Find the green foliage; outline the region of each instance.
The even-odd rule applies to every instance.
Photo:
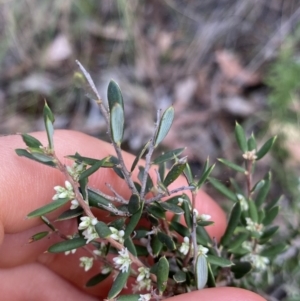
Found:
[[[185,157],[180,158],[184,148],[169,151],[153,159],[153,153],[169,132],[173,121],[175,112],[172,106],[166,109],[160,118],[160,113],[152,136],[139,153],[128,170],[123,158],[121,147],[124,129],[124,103],[121,91],[116,82],[110,81],[108,89],[108,109],[104,106],[93,81],[89,74],[81,64],[77,62],[94,95],[106,122],[109,137],[115,150],[116,158],[113,154],[100,160],[82,156],[76,153],[67,157],[75,161],[73,165],[67,167],[55,156],[53,140],[53,126],[54,118],[49,107],[45,104],[44,117],[49,146],[43,147],[39,141],[27,134],[21,135],[28,148],[16,150],[17,154],[58,169],[66,176],[65,187],[55,186],[56,193],[52,201],[28,214],[28,218],[40,217],[51,231],[39,232],[31,237],[31,243],[52,235],[59,235],[62,240],[49,247],[48,252],[69,254],[79,248],[85,249],[88,256],[93,249],[93,257],[82,256],[80,265],[87,271],[100,260],[102,272],[93,276],[85,286],[94,286],[106,279],[114,269],[118,273],[107,296],[109,300],[137,301],[141,298],[139,294],[121,295],[129,277],[136,278],[136,288],[138,292],[147,291],[143,298],[154,298],[155,292],[164,297],[215,286],[220,282],[238,286],[247,275],[271,269],[271,262],[288,247],[284,241],[274,246],[274,238],[279,227],[271,225],[279,212],[279,207],[276,201],[266,204],[271,182],[270,172],[256,184],[252,183],[253,170],[258,160],[268,153],[274,144],[275,138],[270,139],[256,152],[256,139],[253,134],[248,139],[242,126],[236,123],[235,136],[244,162],[242,166],[221,158],[220,162],[232,171],[243,174],[246,179],[246,188],[244,192],[234,180],[232,189],[210,175],[215,167],[207,160],[200,175],[194,175]],[[208,235],[206,228],[214,223],[208,215],[196,210],[196,193],[208,181],[216,190],[233,203],[225,233],[219,243]],[[118,192],[113,183],[105,183],[111,193],[107,194],[106,190],[94,190],[88,186],[90,176],[99,170],[110,168],[127,186],[131,195],[126,198]],[[59,213],[55,221],[73,220],[77,225],[77,234],[62,233],[44,216],[68,204],[70,208]],[[187,180],[187,185],[178,187],[175,182],[183,174]],[[156,171],[156,178],[150,171],[154,165]],[[138,167],[137,179],[131,174]],[[166,172],[166,164],[172,168]],[[101,216],[107,219],[97,220]],[[254,288],[248,285],[249,290]]]

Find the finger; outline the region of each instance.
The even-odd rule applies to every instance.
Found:
[[[1,222],[0,227],[0,243],[3,238],[3,232],[8,233],[17,233],[38,224],[38,219],[26,220],[24,218],[29,212],[49,202],[54,194],[53,187],[64,182],[63,175],[57,170],[17,156],[14,150],[23,146],[20,136],[7,136],[2,138],[0,153],[0,163],[2,167],[2,172],[0,175],[0,204],[1,208],[0,217]],[[94,138],[78,132],[66,131],[56,131],[54,137],[55,149],[58,156],[63,162],[70,163],[70,161],[63,157],[72,154],[77,151],[84,156],[96,158],[100,159],[115,152],[110,145]],[[213,226],[206,228],[210,234],[218,238],[223,234],[226,222],[225,215],[218,205],[206,194],[200,191],[197,197],[197,207],[200,213],[209,213],[215,222]],[[110,183],[127,198],[131,193],[123,180],[116,176],[112,169],[101,169],[90,178],[90,186],[99,188],[108,193],[108,189],[105,185],[106,182]],[[128,167],[134,159],[132,155],[124,153],[124,159]],[[33,135],[46,144],[46,133],[36,133]],[[176,183],[177,186],[185,185],[184,179],[180,178]]]
[[[197,300],[206,301],[244,301],[265,301],[267,300],[258,295],[250,291],[238,288],[224,287],[217,288],[210,288],[192,292],[187,294],[183,294],[167,299],[169,301],[186,301],[187,299],[190,301],[199,301]]]
[[[1,289],[1,300],[4,301],[18,300],[45,301],[55,301],[59,300],[70,301],[96,301],[97,299],[86,294],[79,290],[68,282],[45,267],[40,264],[30,264],[8,269],[0,269]]]

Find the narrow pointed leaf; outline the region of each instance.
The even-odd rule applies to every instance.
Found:
[[[259,242],[260,244],[264,244],[272,238],[278,230],[279,228],[279,226],[273,226],[269,228],[264,231],[259,240]]]
[[[162,208],[168,211],[174,212],[172,213],[180,215],[184,214],[184,210],[180,207],[177,205],[171,203],[165,202],[161,202],[159,203]]]
[[[249,234],[245,232],[246,233],[242,233],[238,234],[235,238],[234,236],[234,240],[231,241],[229,247],[229,251],[234,253],[235,249],[239,249],[241,247],[242,243],[246,241],[249,237]]]
[[[146,183],[146,185],[145,193],[148,193],[153,187],[153,182],[151,178],[148,173]],[[138,178],[142,184],[143,181],[144,173],[145,170],[143,166],[139,166],[139,169]]]
[[[138,163],[139,161],[142,157],[148,148],[150,144],[150,142],[149,140],[136,156],[135,159],[132,164],[130,171],[133,172],[133,171]]]
[[[188,236],[186,237],[190,237],[190,232],[188,228],[180,223],[181,222],[171,221],[170,224],[170,230],[174,231],[181,235],[183,237]]]
[[[249,214],[250,217],[253,222],[257,223],[258,221],[258,210],[254,201],[250,199],[250,200],[247,201],[249,208],[248,210]]]
[[[159,240],[157,235],[154,235],[151,239],[151,245],[153,256],[156,257],[159,255],[163,247],[163,245],[161,241]]]
[[[243,128],[236,122],[235,130],[235,134],[236,140],[238,144],[238,145],[244,154],[248,149],[247,142],[245,133]]]
[[[53,162],[53,157],[40,153],[35,153],[33,152],[31,153],[34,158],[39,162],[44,163]]]
[[[209,181],[215,189],[216,189],[222,194],[230,200],[236,202],[237,200],[236,194],[226,187],[226,186],[216,179],[210,177],[209,180]]]
[[[154,164],[160,164],[168,161],[173,160],[181,154],[186,148],[180,148],[170,151],[167,152],[154,159],[155,160],[151,163]]]
[[[117,297],[116,301],[139,301],[141,299],[140,294],[133,294],[129,295],[122,295],[118,297]]]
[[[168,133],[171,127],[174,117],[174,107],[172,106],[165,110],[165,111],[163,114],[158,127],[157,133],[155,139],[155,147],[157,147],[159,143],[161,143]]]
[[[92,166],[96,164],[100,161],[103,163],[102,166],[103,167],[113,167],[115,164],[111,161],[111,157],[113,156],[108,156],[101,160],[82,156],[77,153],[74,155],[70,155],[66,157],[68,158],[77,161],[84,164]],[[108,160],[103,160],[106,159]]]
[[[100,273],[94,276],[91,279],[90,278],[86,284],[86,287],[91,287],[96,285],[100,283],[106,279],[111,273],[104,274]]]
[[[143,202],[140,207],[130,218],[129,222],[126,227],[124,237],[124,239],[128,238],[134,230],[141,218],[143,210]]]
[[[80,238],[75,238],[68,240],[63,241],[55,244],[50,247],[49,246],[48,252],[53,253],[57,253],[69,251],[73,250],[86,245],[86,240],[82,237],[78,237]]]
[[[53,138],[54,130],[53,124],[54,122],[54,117],[52,112],[46,102],[45,103],[43,111],[44,121],[44,122],[47,135],[48,139],[48,145],[49,149],[53,150],[54,148]]]
[[[128,205],[128,209],[129,213],[133,214],[139,210],[141,206],[141,203],[139,195],[135,194],[132,194],[132,195],[129,200]]]
[[[47,214],[47,213],[51,212],[64,205],[68,202],[69,202],[69,198],[63,198],[65,199],[60,199],[52,202],[42,207],[31,212],[27,215],[27,218],[31,218],[36,217]]]
[[[286,243],[282,242],[283,243],[279,243],[276,245],[271,246],[263,250],[260,254],[262,256],[267,257],[271,257],[271,258],[276,256],[282,253],[287,249],[288,245]]]
[[[268,194],[270,190],[271,182],[271,172],[268,172],[264,179],[265,180],[265,184],[263,186],[259,191],[256,197],[255,202],[258,209],[265,201]]]
[[[272,138],[271,138],[260,148],[256,154],[257,157],[256,160],[260,160],[262,158],[269,152],[277,138],[277,136],[276,136]]]
[[[101,160],[97,160],[92,166],[80,174],[79,180],[81,180],[85,178],[87,178],[94,173],[101,167],[105,166],[109,161],[111,157],[112,156],[108,156]]]
[[[221,244],[224,246],[227,246],[231,238],[234,231],[239,223],[241,214],[241,207],[240,202],[236,202],[231,212],[227,227],[223,236],[221,240]]]
[[[255,184],[251,190],[251,192],[256,192],[260,190],[265,184],[265,180],[263,179],[259,181]]]
[[[207,261],[211,264],[218,265],[216,266],[223,267],[229,267],[235,264],[229,260],[225,258],[220,257],[209,254],[207,256]]]
[[[51,233],[48,231],[42,231],[44,232],[40,232],[33,235],[30,239],[29,243],[34,242],[40,240],[45,237],[49,235]]]
[[[169,263],[167,259],[164,256],[160,258],[158,262],[156,271],[157,281],[157,287],[160,294],[162,294],[165,290],[167,286],[168,277],[169,273]]]
[[[90,206],[94,207],[98,207],[98,208],[102,206],[108,207],[112,206],[112,208],[116,208],[110,201],[100,195],[96,192],[89,189],[88,190],[88,201]]]
[[[184,211],[184,216],[186,224],[190,230],[192,227],[192,221],[191,210],[190,210],[188,202],[184,201],[181,206]]]
[[[232,169],[238,172],[244,173],[247,171],[244,168],[229,161],[225,159],[220,158],[220,159],[217,160],[222,163]]]
[[[182,164],[177,164],[173,165],[173,166],[167,175],[163,182],[164,186],[167,187],[172,183],[181,175],[184,170],[186,166],[186,163]]]
[[[183,172],[185,177],[186,177],[188,183],[190,186],[193,182],[193,177],[191,168],[189,164],[187,162],[185,168]]]
[[[215,164],[213,164],[213,165],[206,169],[202,175],[201,176],[197,184],[197,189],[201,189],[200,188],[204,183],[207,179],[214,168],[215,166]]]
[[[209,262],[207,262],[208,268],[208,277],[207,286],[210,287],[216,287],[215,277],[212,270],[211,266]]]
[[[110,111],[110,113],[115,105],[115,104],[119,104],[124,112],[124,103],[123,98],[120,87],[119,86],[114,80],[111,80],[109,83],[108,87],[107,94],[108,103]]]
[[[119,273],[112,285],[112,286],[108,294],[108,295],[107,299],[111,300],[117,297],[117,296],[122,290],[125,286],[127,282],[128,278],[130,274],[130,267],[127,272],[119,272]]]
[[[249,151],[256,150],[256,142],[253,132],[247,142],[248,148]]]
[[[71,219],[79,216],[83,214],[84,211],[83,210],[81,207],[79,207],[75,209],[70,209],[66,211],[65,211],[61,214],[60,214],[56,220],[57,221],[59,221]]]
[[[41,219],[44,224],[48,226],[51,230],[55,232],[56,230],[55,228],[49,220],[48,218],[42,215],[43,216],[40,216]]]
[[[195,265],[195,274],[196,286],[197,290],[200,290],[204,288],[207,282],[208,278],[208,268],[207,261],[205,255],[201,254],[198,254]]]
[[[173,276],[174,281],[177,283],[184,283],[186,280],[186,273],[182,271],[177,271],[179,272],[176,272]]]
[[[32,136],[28,134],[21,134],[23,140],[27,147],[32,148],[39,148],[43,145],[42,144],[39,140]]]
[[[122,107],[120,104],[116,103],[113,107],[111,111],[110,118],[110,122],[112,137],[114,142],[119,145],[121,144],[123,138],[124,126],[124,112]]]
[[[267,226],[271,224],[277,216],[279,212],[279,206],[276,206],[272,208],[268,211],[267,211],[265,216],[262,222],[264,226]]]
[[[127,248],[130,253],[136,257],[137,256],[137,252],[134,244],[131,238],[132,237],[127,237],[124,241],[124,246]]]
[[[160,231],[158,231],[157,236],[160,241],[170,250],[172,251],[176,249],[176,245],[172,238],[165,233]]]
[[[105,238],[111,235],[112,233],[108,226],[103,222],[101,221],[97,221],[99,222],[95,225],[95,229],[100,238]]]
[[[211,245],[212,242],[210,237],[207,232],[205,228],[200,226],[197,226],[196,230],[197,238],[197,243],[202,245],[204,246]]]
[[[39,160],[26,150],[24,149],[17,149],[15,150],[18,156],[23,156],[32,160],[43,164],[48,166],[55,167],[56,167],[56,164],[52,161],[45,161],[47,162],[41,161]]]
[[[164,219],[164,220],[166,219],[165,212],[161,207],[154,203],[152,204],[147,206],[146,208],[147,212],[156,218],[160,219]]]

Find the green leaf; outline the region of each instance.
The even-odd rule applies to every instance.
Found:
[[[111,273],[104,274],[100,273],[96,275],[89,279],[87,283],[86,282],[86,287],[91,287],[96,285],[100,283],[106,279]]]
[[[101,160],[97,160],[92,166],[80,174],[79,180],[83,180],[83,179],[87,178],[98,170],[99,168],[104,166],[109,162],[110,165],[111,163],[109,161],[111,158],[111,156],[108,156]]]
[[[31,218],[41,216],[53,211],[60,207],[61,207],[66,204],[69,200],[69,198],[65,198],[63,199],[59,199],[48,204],[31,212],[27,215],[27,218]]]
[[[246,153],[248,149],[248,147],[245,133],[243,128],[236,122],[235,130],[235,134],[236,140],[238,144],[239,147],[243,153]]]
[[[271,172],[268,172],[266,176],[264,177],[265,183],[261,189],[259,191],[256,197],[255,202],[258,209],[265,201],[270,189],[271,183],[271,179],[272,177]]]
[[[256,223],[258,222],[258,210],[254,201],[250,199],[248,200],[247,201],[249,208],[248,210],[249,214],[249,215],[252,221]]]
[[[119,145],[121,144],[123,138],[124,126],[124,112],[122,107],[120,104],[116,103],[113,107],[111,111],[110,118],[110,122],[112,138],[115,143]]]
[[[209,262],[207,262],[208,268],[208,279],[207,283],[208,287],[216,287],[215,277],[212,270],[211,266]]]
[[[256,154],[257,157],[256,160],[260,160],[262,158],[269,152],[277,138],[277,136],[274,137],[269,139],[259,150]]]
[[[78,237],[80,238],[75,238],[68,240],[63,241],[55,244],[50,247],[49,246],[48,252],[53,253],[57,253],[69,251],[73,250],[86,245],[86,240],[82,237]]]
[[[34,156],[26,150],[24,149],[17,149],[15,150],[18,156],[23,156],[32,160],[43,164],[48,166],[55,167],[56,167],[56,164],[52,161],[46,161],[48,162],[41,161]]]
[[[183,237],[188,236],[186,237],[190,237],[190,232],[188,228],[180,223],[180,222],[175,221],[171,221],[170,224],[170,229],[171,231],[175,231]]]
[[[160,178],[160,179],[164,179],[166,171],[166,163],[161,163],[160,162],[158,171]]]
[[[159,164],[172,160],[176,159],[186,148],[177,148],[179,149],[172,150],[165,153],[156,158],[152,163],[153,164]]]
[[[234,276],[236,279],[240,279],[250,272],[252,270],[252,266],[251,263],[246,261],[242,262],[241,261],[239,262],[235,262],[235,265],[231,266],[231,270],[234,274]]]
[[[186,224],[190,230],[192,227],[192,220],[191,211],[189,205],[190,204],[186,201],[183,201],[182,205],[181,206],[184,211],[184,216]]]
[[[209,180],[213,187],[219,191],[222,194],[230,200],[236,202],[237,200],[236,194],[226,187],[226,186],[216,179],[210,177]]]
[[[172,238],[165,233],[160,231],[158,231],[157,236],[160,241],[170,250],[172,251],[176,249],[176,245]]]
[[[167,284],[169,273],[169,263],[165,256],[164,256],[160,258],[158,262],[156,271],[157,281],[157,286],[160,296],[164,292],[167,286]]]
[[[234,239],[230,241],[229,247],[229,251],[233,253],[235,253],[236,248],[237,249],[240,249],[243,242],[244,242],[248,239],[249,235],[249,234],[245,232],[246,233],[241,233],[239,234],[235,237],[232,238]]]
[[[54,122],[54,117],[52,112],[47,103],[46,101],[44,107],[43,112],[44,122],[47,135],[48,139],[48,145],[49,149],[53,150],[54,148],[53,138],[54,130],[53,124]]]
[[[87,165],[93,166],[94,164],[98,164],[98,162],[103,162],[102,167],[112,167],[115,165],[111,160],[111,158],[112,156],[105,157],[108,159],[105,161],[104,160],[105,158],[101,160],[82,156],[77,153],[74,155],[67,156],[67,158],[74,160],[78,162],[83,163]]]
[[[182,271],[177,271],[173,276],[174,281],[177,283],[184,283],[186,280],[186,273]]]
[[[147,194],[153,187],[153,182],[151,178],[148,173],[147,177],[145,193]],[[141,184],[142,183],[144,175],[144,171],[145,171],[144,167],[140,166],[139,167],[138,179],[140,180]]]
[[[56,220],[57,221],[59,221],[71,219],[79,216],[83,214],[84,210],[80,207],[79,207],[75,209],[70,209],[65,211],[61,214],[60,214]]]
[[[88,190],[88,201],[90,206],[100,208],[104,206],[107,207],[111,207],[116,209],[116,207],[108,200],[100,195],[96,192],[89,189]]]
[[[35,153],[36,152],[31,152],[32,156],[37,159],[38,162],[44,163],[53,162],[53,157],[37,152]]]
[[[157,235],[154,235],[151,239],[151,245],[153,256],[156,257],[159,255],[162,249],[163,245],[161,241],[159,240]]]
[[[182,164],[174,164],[170,171],[168,173],[166,177],[163,182],[164,186],[167,187],[172,183],[181,175],[184,170],[186,166],[186,163]]]
[[[253,133],[252,133],[250,137],[247,142],[248,148],[249,151],[256,150],[256,140]]]
[[[129,213],[133,214],[139,210],[141,206],[141,203],[139,195],[135,194],[132,194],[129,200],[128,205],[128,209]]]
[[[108,294],[108,295],[107,299],[110,300],[114,299],[122,290],[125,286],[127,282],[128,278],[130,274],[130,267],[127,272],[119,272],[119,273],[112,285],[112,286]]]
[[[126,227],[124,235],[124,239],[128,238],[134,230],[140,220],[140,219],[142,215],[143,209],[143,203],[141,203],[141,205],[139,209],[131,216],[129,222]]]
[[[267,210],[264,218],[262,222],[264,226],[267,226],[271,224],[277,216],[279,212],[279,206],[276,206],[272,208],[268,211]]]
[[[159,203],[161,207],[166,210],[174,213],[175,214],[181,215],[184,214],[184,210],[180,207],[177,205],[170,203],[167,201],[165,202],[161,202]]]
[[[99,95],[95,85],[90,75],[83,66],[77,59],[76,62],[78,65],[81,71],[85,77],[87,81],[95,95],[98,101],[102,100],[101,99],[100,95]]]
[[[145,257],[149,256],[149,253],[146,247],[139,245],[135,245],[135,247],[137,254],[138,257],[142,256]]]
[[[284,242],[280,243],[279,243],[276,245],[271,246],[263,250],[260,254],[260,255],[265,257],[272,258],[284,252],[288,247],[288,245]]]
[[[122,295],[118,297],[117,297],[116,301],[139,301],[140,297],[141,299],[140,294],[132,294],[130,295]]]
[[[110,112],[111,112],[113,108],[116,104],[120,105],[123,111],[124,111],[124,103],[123,98],[120,87],[119,86],[114,80],[111,80],[109,83],[107,92],[107,96],[109,108]]]
[[[193,179],[194,181],[192,171],[190,166],[187,162],[185,168],[183,172],[189,185],[192,185],[193,183]]]
[[[35,148],[39,149],[42,145],[42,144],[39,140],[32,136],[28,134],[21,134],[23,140],[27,147],[31,148]]]
[[[199,253],[196,260],[195,267],[195,274],[196,286],[197,290],[200,290],[204,288],[207,282],[208,278],[208,267],[206,257],[201,253]]]
[[[145,152],[148,148],[150,144],[151,141],[148,141],[145,145],[136,156],[132,164],[130,171],[133,172],[133,171],[138,163],[140,159],[141,159]]]
[[[54,226],[52,224],[48,219],[48,218],[42,215],[43,216],[40,216],[41,219],[44,224],[48,226],[51,230],[55,232],[56,230]]]
[[[161,207],[154,203],[151,204],[146,207],[146,211],[150,214],[156,218],[165,220],[166,219],[165,212]]]
[[[50,233],[49,231],[45,231],[37,233],[32,236],[31,237],[29,241],[29,243],[34,242],[40,240],[45,237],[49,235],[47,234],[51,234]]]
[[[227,227],[223,236],[221,240],[221,244],[224,246],[227,246],[231,238],[234,231],[239,223],[241,214],[241,207],[240,202],[236,202],[231,212]]]
[[[130,253],[136,257],[137,256],[137,252],[134,244],[130,236],[128,237],[124,240],[124,245],[128,250]]]
[[[229,267],[235,264],[231,261],[225,258],[220,257],[208,254],[207,257],[207,261],[211,264],[216,265],[220,267]]]
[[[218,161],[222,163],[232,169],[238,172],[244,173],[244,174],[246,173],[246,169],[229,161],[225,159],[219,158]]]
[[[111,235],[112,233],[108,226],[103,222],[101,221],[97,221],[99,222],[95,225],[95,229],[100,238],[105,238]]]
[[[203,246],[207,246],[211,244],[212,241],[205,228],[201,226],[197,226],[196,230],[197,238],[197,243],[203,245]]]
[[[252,190],[251,188],[251,193],[259,191],[265,184],[265,180],[263,179],[259,181],[253,186]]]
[[[207,226],[214,224],[214,221],[206,221],[198,220],[197,223],[198,226],[206,227]]]
[[[174,108],[175,107],[171,106],[167,109],[166,109],[162,116],[161,120],[160,120],[157,132],[155,139],[155,147],[157,147],[159,143],[161,143],[164,138],[165,138],[169,131],[173,122],[174,116]]]
[[[269,228],[264,231],[259,240],[259,242],[260,244],[264,244],[272,238],[278,230],[279,228],[279,226],[273,226]]]
[[[197,184],[197,189],[201,189],[200,188],[204,183],[207,179],[214,168],[215,166],[215,164],[214,164],[208,168],[206,168],[206,169],[202,175],[201,176]]]

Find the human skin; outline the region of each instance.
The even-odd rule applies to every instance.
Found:
[[[60,240],[55,235],[37,242],[28,244],[28,240],[33,234],[45,230],[46,226],[41,224],[40,219],[24,219],[29,212],[50,202],[55,192],[52,187],[64,184],[64,176],[57,170],[22,157],[18,157],[15,153],[15,148],[26,148],[19,135],[0,137],[0,279],[0,296],[1,301],[36,300],[50,301],[65,300],[79,301],[101,300],[105,297],[111,283],[110,279],[93,288],[85,288],[84,285],[89,278],[96,274],[98,270],[96,266],[86,273],[78,264],[79,256],[86,256],[85,250],[79,250],[73,255],[56,254],[44,253],[50,245]],[[72,163],[63,157],[78,152],[82,155],[99,159],[114,153],[111,145],[94,138],[78,132],[66,131],[56,131],[54,135],[55,150],[58,157],[66,164]],[[187,298],[191,301],[261,301],[265,299],[249,291],[233,288],[223,288],[219,287],[202,290],[170,298],[174,301],[183,301]],[[211,236],[219,240],[223,233],[226,226],[226,219],[225,215],[218,205],[204,192],[200,190],[196,202],[199,213],[210,214],[215,224],[206,228]],[[90,178],[89,186],[109,192],[104,183],[109,183],[126,198],[130,197],[130,192],[122,180],[109,169],[101,169]],[[72,233],[76,230],[74,222],[67,221],[58,226],[62,233]],[[46,133],[34,133],[33,135],[46,145]],[[134,159],[132,155],[124,153],[124,159],[128,167]],[[186,184],[184,179],[180,178],[172,185],[178,187]],[[56,217],[57,213],[49,216]]]

